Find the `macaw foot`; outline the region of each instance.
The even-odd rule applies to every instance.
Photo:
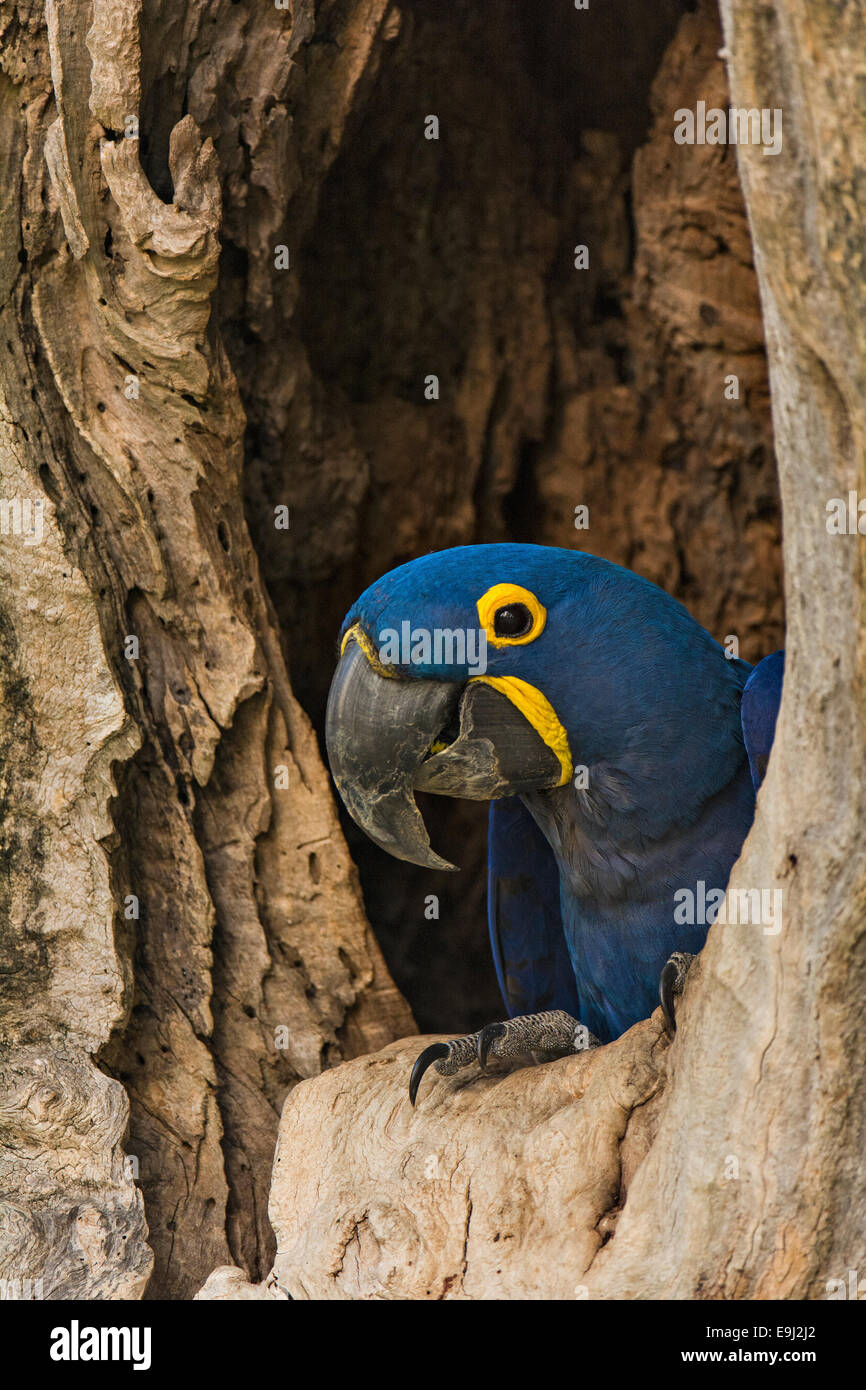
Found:
[[[433,1043],[421,1053],[414,1064],[409,1083],[409,1098],[414,1106],[421,1079],[431,1064],[441,1076],[452,1075],[477,1061],[485,1070],[489,1054],[502,1058],[511,1058],[541,1052],[555,1057],[583,1051],[600,1045],[599,1040],[584,1026],[565,1011],[557,1010],[516,1017],[508,1021],[487,1025],[478,1032],[443,1043]]]
[[[685,952],[674,952],[665,965],[660,976],[659,996],[666,1027],[669,1033],[676,1032],[676,1024],[674,1002],[675,997],[682,994],[687,974],[696,956]]]

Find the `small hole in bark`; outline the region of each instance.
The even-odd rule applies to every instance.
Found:
[[[614,293],[608,292],[600,287],[595,296],[594,305],[594,316],[600,319],[622,319],[624,315],[621,303]]]
[[[97,409],[100,413],[104,413],[106,411],[106,407],[105,403],[101,401],[97,403]]]
[[[54,504],[57,505],[59,501],[59,495],[55,481],[47,465],[43,463],[39,468],[39,476],[46,493]]]
[[[315,852],[311,852],[308,857],[308,865],[310,876],[313,882],[317,884],[320,880],[320,868],[318,859]]]
[[[680,441],[665,447],[662,453],[662,466],[674,472],[684,472],[686,468],[686,454],[685,445]]]
[[[217,532],[220,543],[226,553],[230,552],[230,542],[226,526],[224,522],[220,521],[217,527]]]

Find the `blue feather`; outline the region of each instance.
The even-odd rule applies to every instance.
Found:
[[[754,786],[756,791],[763,780],[773,742],[784,677],[785,651],[778,651],[763,659],[751,673],[744,688],[741,709],[742,727]]]
[[[551,848],[520,798],[512,797],[490,802],[488,845],[488,919],[492,951],[498,982],[509,1016],[558,1009],[577,1015],[579,1002],[562,923],[559,873]]]

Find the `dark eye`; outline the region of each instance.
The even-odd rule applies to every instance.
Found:
[[[515,603],[499,608],[494,615],[494,632],[497,637],[518,637],[526,635],[531,629],[533,620],[531,612],[525,604]]]

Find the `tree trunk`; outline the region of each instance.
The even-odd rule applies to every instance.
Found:
[[[788,652],[783,703],[768,775],[760,796],[756,822],[733,876],[732,887],[781,889],[784,914],[779,934],[735,926],[713,928],[678,1034],[676,1063],[657,1140],[635,1182],[613,1245],[599,1260],[597,1294],[622,1297],[826,1298],[866,1271],[866,1049],[861,1015],[866,979],[864,804],[864,563],[861,537],[829,533],[827,503],[866,488],[866,285],[863,230],[866,200],[858,175],[866,155],[866,117],[862,89],[863,8],[813,0],[780,0],[757,8],[746,0],[722,0],[734,106],[783,111],[783,153],[768,158],[754,145],[737,149],[754,242],[766,329],[784,520]]]
[[[221,200],[215,149],[188,114],[169,133],[170,201],[163,201],[144,173],[136,122],[143,103],[138,4],[65,0],[40,12],[25,5],[6,15],[2,118],[6,189],[2,229],[2,497],[7,505],[2,546],[4,896],[2,1277],[41,1282],[46,1298],[140,1296],[150,1269],[142,1196],[155,1263],[153,1296],[188,1296],[214,1264],[232,1259],[254,1276],[269,1268],[273,1240],[265,1212],[279,1106],[294,1082],[413,1028],[367,926],[312,730],[292,695],[275,625],[239,503],[244,419],[235,380],[209,310],[217,275]],[[288,58],[289,32],[275,9],[249,62]],[[205,23],[204,5],[189,4],[188,23]]]

